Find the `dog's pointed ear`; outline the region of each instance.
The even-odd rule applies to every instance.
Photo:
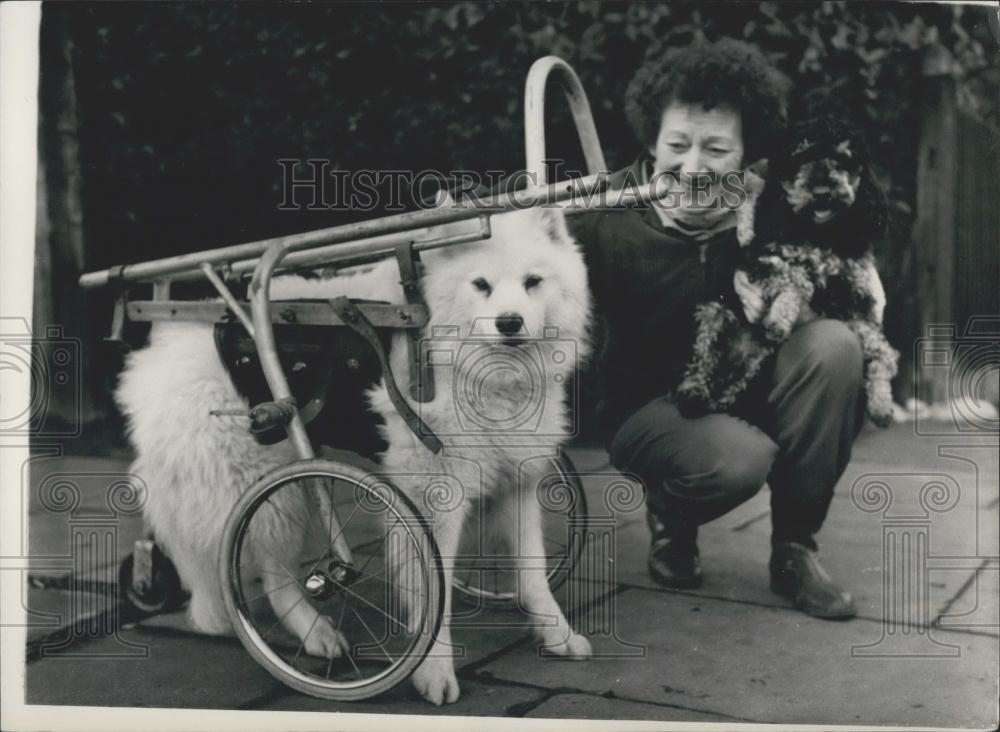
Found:
[[[569,242],[573,240],[567,228],[565,213],[561,208],[557,207],[542,206],[537,209],[539,218],[544,228],[546,235],[552,242],[557,243]]]
[[[433,204],[433,208],[443,208],[454,204],[454,199],[452,196],[450,191],[446,188],[443,187],[437,191],[434,197]]]

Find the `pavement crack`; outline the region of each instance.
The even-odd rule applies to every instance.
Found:
[[[950,610],[962,595],[969,589],[979,576],[981,571],[988,567],[990,560],[985,558],[976,569],[962,584],[937,615],[931,625],[936,628],[947,629],[946,627],[941,625],[942,619],[949,614]]]
[[[522,718],[552,698],[562,693],[562,690],[552,690],[542,694],[539,698],[530,701],[513,704],[505,708],[503,716],[510,717]],[[544,687],[536,687],[541,689]]]
[[[459,674],[473,679],[478,670],[535,639],[530,630],[527,634],[477,660],[464,665],[459,669]],[[586,614],[598,603],[620,594],[628,588],[621,586],[616,586],[587,601],[567,610],[567,618],[572,626],[576,627],[576,620]]]
[[[111,636],[118,632],[124,624],[136,622],[148,616],[123,605],[115,605],[107,610],[78,618],[71,623],[55,629],[51,632],[27,642],[25,648],[25,665],[59,654],[46,652],[57,648],[63,651],[71,647],[75,648],[88,642]],[[95,627],[109,630],[105,633],[92,632]]]
[[[498,649],[478,660],[469,663],[463,666],[458,670],[458,674],[463,677],[474,678],[477,671],[484,666],[485,666],[532,640],[532,635],[529,633]]]
[[[686,705],[635,698],[615,694],[613,698],[631,703],[667,708],[712,715],[739,722],[751,722],[758,721],[753,719],[724,713],[717,710],[702,708]],[[603,694],[596,694],[592,692],[581,692],[591,696],[603,696]]]
[[[523,717],[553,698],[564,695],[577,695],[616,700],[624,702],[712,715],[738,722],[754,722],[754,719],[728,714],[712,709],[707,709],[688,705],[630,697],[611,690],[599,691],[573,687],[547,687],[536,684],[499,677],[487,672],[460,674],[461,678],[482,684],[535,690],[546,692],[538,699],[512,705],[505,710],[505,716]]]

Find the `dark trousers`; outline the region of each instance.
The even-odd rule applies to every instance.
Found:
[[[859,339],[842,322],[820,319],[797,328],[779,349],[765,387],[738,409],[743,418],[717,413],[687,420],[667,397],[658,398],[641,407],[624,422],[609,444],[611,463],[621,471],[635,474],[646,483],[648,509],[670,527],[693,529],[724,514],[754,496],[766,481],[771,489],[773,541],[794,541],[812,546],[827,513],[836,484],[850,460],[852,444],[864,421],[863,363]]]

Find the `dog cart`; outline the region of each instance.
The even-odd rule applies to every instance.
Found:
[[[288,439],[298,459],[261,475],[236,503],[227,520],[220,552],[220,581],[230,622],[249,653],[273,675],[298,691],[343,702],[371,697],[396,685],[415,669],[431,646],[445,610],[442,566],[431,530],[418,507],[374,463],[344,450],[319,456],[310,427],[321,413],[341,416],[330,421],[333,432],[349,442],[353,426],[345,423],[340,400],[355,400],[372,381],[382,377],[394,406],[429,451],[443,447],[397,388],[387,361],[387,334],[406,333],[413,404],[434,398],[433,372],[421,355],[419,335],[429,316],[419,285],[419,252],[490,238],[490,215],[518,207],[563,204],[582,191],[597,191],[606,185],[606,168],[586,96],[575,73],[563,60],[549,56],[535,62],[526,80],[526,163],[537,184],[487,201],[487,206],[447,207],[416,211],[358,223],[107,269],[82,275],[81,287],[110,286],[117,292],[110,339],[121,340],[125,321],[196,321],[214,324],[219,355],[251,406],[247,413],[213,412],[220,419],[241,419],[262,444]],[[286,520],[316,540],[317,553],[299,567],[282,567],[281,583],[298,583],[307,597],[353,641],[350,650],[334,659],[304,652],[304,643],[286,632],[266,601],[270,583],[253,581],[243,575],[253,547],[247,538],[263,528],[267,520]],[[406,302],[390,303],[346,299],[271,301],[270,286],[274,274],[354,265],[388,257],[396,258]],[[565,455],[552,455],[546,485],[535,487],[561,509],[554,528],[548,528],[546,570],[552,588],[563,582],[582,551],[586,533],[586,500],[575,470]],[[151,537],[136,543],[136,551],[121,565],[122,600],[144,613],[177,607],[184,601],[177,573]],[[544,102],[547,79],[555,74],[569,102],[589,170],[586,178],[548,185],[545,176]],[[455,596],[475,606],[513,606],[517,603],[509,558],[477,545],[475,536],[464,538],[453,586]],[[208,281],[220,296],[216,301],[172,299],[172,284],[193,279]],[[469,222],[460,233],[434,237],[429,228],[457,222]],[[618,203],[652,198],[652,190],[634,191]],[[136,299],[136,292],[151,287],[152,297]],[[448,486],[431,486],[427,494],[446,493]],[[397,595],[408,592],[405,617]],[[389,576],[390,565],[407,577]],[[246,300],[236,295],[245,286]]]

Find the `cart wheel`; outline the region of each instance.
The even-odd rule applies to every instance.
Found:
[[[125,606],[142,613],[152,614],[172,611],[180,608],[188,596],[182,589],[178,574],[173,564],[152,540],[145,539],[136,541],[134,551],[121,564],[118,577],[120,598]]]
[[[437,633],[444,612],[443,569],[429,526],[409,499],[389,481],[350,463],[318,459],[295,462],[267,472],[243,495],[228,517],[220,554],[220,575],[227,612],[238,637],[251,655],[274,676],[292,688],[317,697],[340,701],[360,700],[380,694],[404,680],[424,658]],[[294,527],[306,545],[299,560],[288,561],[271,552],[270,574],[285,575],[269,592],[250,567],[260,568],[267,558],[261,557],[276,521]],[[296,584],[300,600],[311,604],[320,613],[302,640],[286,629],[273,610],[267,595]],[[350,650],[329,658],[310,655],[304,647],[319,623],[329,628],[325,615],[350,643]]]
[[[546,550],[547,577],[553,593],[565,582],[582,553],[585,541],[588,515],[586,497],[576,469],[569,457],[561,452],[557,458],[549,458],[551,469],[534,488],[542,505],[543,540]],[[513,549],[502,543],[481,525],[478,516],[471,516],[466,524],[458,553],[452,585],[455,597],[467,605],[511,609],[517,607],[517,572],[511,567]]]

